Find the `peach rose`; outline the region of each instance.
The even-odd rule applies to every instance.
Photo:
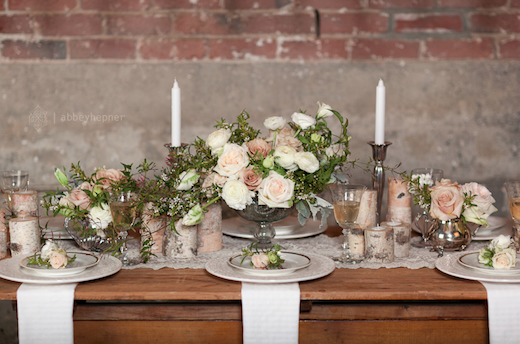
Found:
[[[217,173],[210,173],[204,180],[203,185],[202,183],[202,188],[208,188],[212,186],[214,184],[219,186],[222,187],[224,186],[227,180],[227,178]]]
[[[66,254],[63,250],[52,251],[49,258],[49,264],[50,262],[52,268],[55,269],[61,269],[65,268],[68,262],[68,258]]]
[[[272,208],[290,208],[292,204],[291,200],[294,193],[294,183],[292,180],[284,178],[283,176],[274,171],[270,171],[269,176],[263,180],[260,186],[258,194],[259,205],[266,205]]]
[[[88,208],[91,202],[90,198],[84,190],[92,191],[92,188],[90,184],[86,182],[84,182],[77,188],[73,189],[67,197],[67,200],[75,206],[76,206],[83,210]]]
[[[287,146],[292,147],[297,151],[301,151],[303,149],[302,147],[302,143],[299,139],[292,136],[281,136],[276,138],[275,147],[276,148],[283,146]]]
[[[231,176],[236,175],[239,171],[248,166],[249,162],[249,158],[247,154],[246,149],[236,144],[227,144],[224,146],[224,150],[222,154],[219,158],[216,166],[214,170],[221,175],[227,177]]]
[[[492,258],[493,266],[494,269],[501,270],[510,270],[512,266],[513,267],[516,266],[516,253],[515,249],[509,248],[508,248],[494,254]]]
[[[272,142],[274,138],[274,137],[276,133],[276,139],[277,139],[282,136],[294,136],[296,132],[296,131],[289,127],[284,127],[276,132],[271,130],[270,133],[269,138],[268,136],[265,140],[268,142]]]
[[[246,185],[248,189],[253,191],[257,191],[263,179],[261,175],[254,171],[254,169],[250,167],[249,167],[240,171],[239,176],[239,180],[240,180]]]
[[[266,140],[260,138],[256,138],[256,139],[246,143],[249,153],[251,157],[255,157],[257,153],[263,156],[264,158],[267,157],[272,149],[271,145],[265,141]]]
[[[433,218],[445,221],[457,218],[461,215],[464,201],[464,198],[461,194],[457,183],[453,183],[447,179],[442,179],[441,182],[437,182],[435,186],[431,188],[431,203],[430,214]]]
[[[269,258],[267,254],[263,253],[259,253],[261,254],[256,254],[252,256],[251,260],[253,265],[256,269],[259,269],[266,270],[269,262]]]
[[[461,192],[464,194],[465,193],[469,196],[475,196],[472,202],[474,204],[478,207],[481,212],[488,215],[498,210],[492,205],[495,203],[495,199],[493,198],[491,193],[486,187],[475,182],[474,182],[464,184],[461,188]]]
[[[101,169],[96,172],[96,174],[94,178],[95,181],[101,183],[104,189],[110,188],[111,184],[122,180],[125,178],[124,174],[118,169]]]

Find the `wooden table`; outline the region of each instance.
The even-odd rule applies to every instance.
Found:
[[[329,276],[316,280],[301,283],[300,343],[488,343],[488,336],[486,290],[479,282],[460,279],[448,276],[436,270],[426,268],[414,270],[404,268],[390,269],[337,269]],[[112,276],[98,280],[78,284],[75,294],[74,329],[76,343],[241,343],[242,337],[240,294],[241,284],[212,276],[204,270],[166,268],[156,271],[149,269],[123,270]],[[0,300],[16,300],[16,290],[20,284],[0,279]],[[338,229],[332,228],[328,233],[335,233]]]

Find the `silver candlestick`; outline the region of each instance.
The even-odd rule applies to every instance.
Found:
[[[385,160],[387,147],[393,143],[387,141],[383,144],[377,144],[373,141],[369,141],[368,144],[372,146],[373,158],[375,162],[373,177],[373,189],[377,191],[377,204],[376,223],[379,225],[381,222],[381,209],[384,189],[385,181],[385,174],[383,166],[383,161]]]

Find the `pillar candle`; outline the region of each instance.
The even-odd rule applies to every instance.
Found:
[[[172,129],[171,127],[172,133],[172,144],[171,142],[172,147],[181,147],[181,92],[178,84],[175,78],[173,87],[171,90],[171,114],[172,118],[171,121]]]
[[[6,222],[6,210],[7,209],[4,208],[0,209],[0,259],[7,257],[8,253],[8,242],[9,240],[7,223]]]
[[[14,256],[23,254],[24,255],[30,255],[39,251],[40,247],[40,232],[37,217],[21,217],[19,218],[12,218],[9,222],[10,245],[11,255]]]
[[[222,219],[222,207],[221,203],[216,203],[209,206],[207,213],[204,214],[204,219],[198,226],[197,232],[198,252],[213,252],[221,250],[223,246]]]
[[[393,229],[394,235],[394,254],[396,258],[403,258],[409,256],[410,246],[410,241],[411,229],[410,224],[398,222],[384,222],[380,225],[389,228],[389,227]]]
[[[379,226],[368,229],[365,230],[365,262],[376,263],[388,263],[393,262],[395,258],[394,251],[394,241],[393,228],[389,227],[383,227]]]
[[[363,260],[364,258],[365,247],[364,234],[364,229],[359,226],[355,226],[351,228],[349,233],[344,237],[346,241],[348,236],[348,241],[350,248],[350,254],[353,259],[358,260]]]
[[[378,85],[376,89],[376,107],[375,130],[375,144],[379,145],[383,145],[385,142],[384,136],[385,122],[385,87],[382,79],[380,79]]]
[[[28,190],[26,191],[16,191],[11,195],[12,199],[12,211],[14,216],[19,217],[27,216],[34,217],[38,216],[38,195],[37,191],[33,190]]]
[[[361,199],[359,211],[358,216],[355,222],[363,229],[375,227],[376,225],[376,219],[377,197],[377,190],[366,190],[363,194]]]
[[[390,178],[388,181],[388,206],[386,218],[386,221],[393,221],[411,224],[412,220],[412,199],[411,195],[408,190],[408,183],[402,179],[396,179]]]

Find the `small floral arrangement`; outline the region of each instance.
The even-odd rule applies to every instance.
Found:
[[[508,270],[516,266],[516,252],[512,238],[508,236],[501,235],[496,238],[492,240],[490,244],[485,247],[480,249],[478,258],[480,263],[498,270]]]
[[[293,113],[289,122],[282,116],[269,117],[263,122],[269,134],[262,137],[259,131],[248,124],[249,114],[244,111],[237,117],[237,122],[229,123],[223,119],[216,124],[217,130],[211,133],[206,140],[199,138],[191,145],[171,149],[168,162],[169,167],[161,177],[160,182],[171,191],[156,204],[156,212],[181,220],[184,225],[194,225],[202,221],[205,207],[221,199],[232,209],[243,210],[254,201],[272,208],[290,208],[295,206],[299,214],[298,218],[302,226],[311,215],[316,220],[316,214],[320,211],[323,224],[333,208],[331,204],[317,195],[338,177],[335,171],[347,162],[349,138],[347,134],[348,121],[328,105],[319,103],[317,114],[313,116],[300,112]],[[338,135],[333,134],[326,121],[333,116],[337,119]]]
[[[73,257],[69,257],[64,249],[51,240],[47,240],[45,245],[42,247],[40,256],[35,253],[33,257],[28,258],[28,262],[27,265],[33,265],[44,266],[48,268],[59,269],[63,269],[69,264],[75,261],[76,257],[75,254]]]
[[[257,247],[257,243],[252,243],[250,246],[243,249],[242,252],[243,260],[242,258],[241,265],[247,257],[251,257],[251,265],[256,269],[262,270],[283,269],[282,265],[285,261],[280,257],[280,253],[281,247],[277,244],[268,249],[264,249],[259,251]]]
[[[429,174],[413,174],[413,170],[410,175],[405,175],[404,178],[409,184],[408,188],[413,197],[414,203],[427,210],[432,218],[444,221],[460,218],[465,222],[471,222],[480,225],[488,225],[487,218],[498,209],[493,205],[495,201],[490,192],[485,186],[472,182],[461,185],[448,179],[443,179],[439,182],[434,183]]]

